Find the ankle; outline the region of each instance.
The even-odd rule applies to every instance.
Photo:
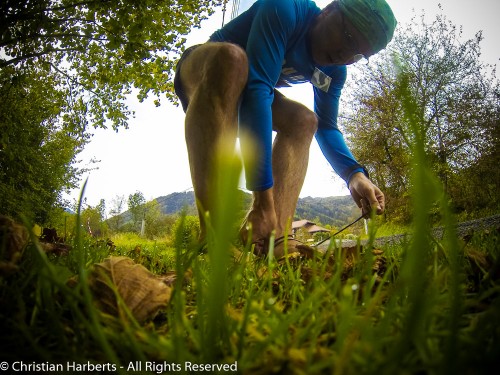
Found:
[[[242,227],[240,231],[240,235],[243,240],[247,241],[251,225],[252,241],[258,240],[263,238],[268,239],[274,230],[275,232],[277,228],[277,218],[274,206],[272,188],[265,191],[259,192],[254,192],[254,198],[252,206],[245,219]]]
[[[274,205],[273,188],[262,191],[257,191],[253,193],[252,210],[257,211],[269,212],[270,211],[275,212]]]

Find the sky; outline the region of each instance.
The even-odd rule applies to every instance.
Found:
[[[154,107],[153,98],[141,103],[132,95],[127,101],[129,108],[135,112],[135,117],[129,120],[129,129],[120,129],[117,133],[111,129],[95,129],[92,140],[78,157],[81,161],[80,166],[86,166],[91,159],[100,160],[96,168],[82,178],[89,178],[84,194],[87,204],[95,206],[104,198],[109,209],[114,198],[124,196],[126,200],[130,194],[140,191],[148,201],[157,197],[192,189],[188,160],[184,136],[184,114],[181,108],[163,100],[160,107]],[[500,12],[500,1],[496,0],[422,0],[418,1],[406,0],[388,0],[400,25],[407,23],[415,13],[419,15],[424,9],[428,23],[432,21],[437,13],[444,13],[456,26],[463,25],[463,37],[467,39],[473,37],[478,30],[483,30],[482,57],[486,63],[500,65],[500,44],[497,39],[500,34],[498,19]],[[318,144],[314,140],[311,146],[308,172],[300,197],[323,197],[345,195],[349,194],[344,182],[334,173],[319,149]],[[188,36],[186,46],[204,42],[212,32],[222,25],[222,11],[220,7],[215,14],[201,24],[201,29],[196,29]],[[281,91],[287,96],[312,108],[312,90],[310,84],[306,83]],[[240,0],[240,12],[249,7],[253,0]],[[81,190],[75,188],[67,198],[77,199]],[[229,1],[225,20],[228,21],[231,15],[232,1]],[[331,0],[316,0],[316,4],[321,8],[328,4]],[[438,3],[442,4],[442,12],[438,8]],[[241,188],[245,187],[242,179]]]

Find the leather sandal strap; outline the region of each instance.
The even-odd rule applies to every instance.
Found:
[[[292,237],[294,236],[290,234],[286,236],[282,236],[275,239],[274,244],[275,247],[279,245],[284,242],[285,242],[285,238],[287,241],[292,240],[301,242]]]

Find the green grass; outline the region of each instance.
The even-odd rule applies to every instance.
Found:
[[[357,262],[342,261],[341,251],[333,249],[336,261],[320,259],[280,262],[255,259],[247,252],[237,259],[225,256],[229,253],[193,255],[194,248],[179,247],[171,266],[180,276],[173,286],[174,293],[167,308],[150,321],[140,324],[125,316],[112,316],[101,313],[95,306],[85,281],[91,264],[108,256],[105,248],[94,250],[85,241],[72,251],[81,255],[76,272],[81,280],[72,289],[66,285],[67,279],[75,274],[68,257],[47,257],[34,245],[26,249],[19,273],[1,280],[2,320],[2,360],[11,361],[18,360],[57,363],[69,361],[128,365],[132,361],[167,363],[237,363],[240,373],[256,374],[277,373],[306,374],[339,373],[353,374],[446,373],[482,373],[499,358],[500,285],[498,280],[476,264],[480,254],[491,258],[490,265],[498,264],[498,238],[491,234],[477,234],[466,247],[461,243],[453,250],[448,244],[434,242],[427,234],[405,248],[387,249],[384,256],[373,256],[369,251],[361,255]],[[382,264],[377,273],[372,271],[374,261]],[[465,254],[473,251],[476,258],[467,258]],[[163,269],[152,267],[152,272],[161,273]],[[219,280],[214,280],[214,269],[219,273]],[[226,259],[214,267],[220,256]]]
[[[175,249],[170,238],[163,238],[156,240],[150,240],[142,237],[135,233],[119,233],[111,236],[114,247],[111,251],[108,246],[104,246],[103,253],[115,256],[128,256],[138,263],[143,264],[147,268],[156,274],[161,274],[174,268],[175,256]]]
[[[386,222],[379,225],[377,225],[377,237],[383,237],[409,233],[409,231],[412,229],[407,226],[391,223]],[[361,236],[362,239],[366,236]]]
[[[369,250],[347,256],[333,247],[325,257],[310,259],[290,258],[284,261],[253,258],[249,248],[239,248],[239,256],[233,254],[235,210],[237,197],[236,190],[239,167],[231,160],[220,179],[217,205],[220,216],[207,216],[209,227],[206,252],[199,253],[199,245],[187,239],[181,223],[174,243],[150,242],[135,238],[118,240],[114,255],[127,255],[159,276],[171,270],[176,273],[169,305],[152,319],[139,324],[120,302],[121,313],[116,316],[103,313],[95,305],[88,281],[92,266],[110,255],[106,244],[95,244],[79,233],[68,256],[46,256],[35,240],[25,249],[18,272],[0,278],[0,361],[14,362],[115,364],[117,373],[131,373],[130,365],[140,361],[146,374],[146,364],[157,366],[148,373],[186,373],[184,363],[213,364],[237,364],[238,373],[247,374],[485,374],[500,361],[500,261],[498,233],[479,232],[465,244],[454,234],[454,221],[439,184],[426,165],[418,127],[418,118],[407,116],[415,137],[413,190],[414,220],[411,240],[406,244],[383,249],[385,253],[375,255]],[[432,237],[427,213],[436,210],[436,202],[446,230],[446,237],[440,241]],[[406,99],[407,113],[414,113],[411,100]],[[373,240],[378,228],[372,226],[369,238]],[[134,250],[138,244],[142,247],[139,256]],[[67,282],[71,277],[73,281],[71,288]]]

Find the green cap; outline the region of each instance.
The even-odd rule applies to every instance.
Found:
[[[391,9],[385,0],[339,0],[339,5],[340,9],[344,15],[353,25],[360,32],[365,36],[371,47],[374,54],[385,48],[392,38],[397,22]]]

